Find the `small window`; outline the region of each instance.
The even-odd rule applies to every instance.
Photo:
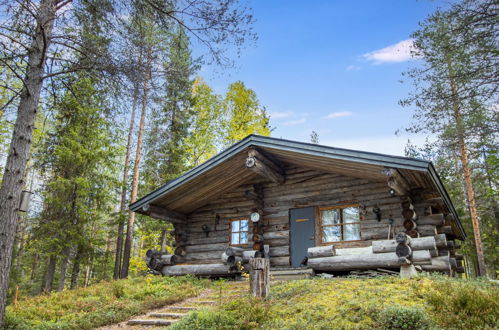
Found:
[[[360,219],[358,206],[344,206],[338,207],[320,208],[321,228],[321,237],[322,243],[328,243],[342,241],[351,241],[360,240]]]
[[[241,245],[246,244],[248,243],[249,221],[248,219],[240,219],[236,220],[232,220],[230,229],[231,233],[231,237],[230,239],[231,245]]]

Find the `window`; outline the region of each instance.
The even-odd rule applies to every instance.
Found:
[[[237,220],[233,220],[232,219],[230,227],[231,237],[230,243],[231,241],[231,245],[240,245],[247,244],[248,242],[249,220],[247,219],[239,219]]]
[[[328,243],[342,241],[349,241],[360,240],[360,219],[358,206],[342,206],[336,207],[320,208],[321,230],[321,243]]]

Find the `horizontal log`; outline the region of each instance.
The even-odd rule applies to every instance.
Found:
[[[452,236],[454,236],[454,233],[451,226],[443,226],[438,228],[438,233],[441,234],[446,234]]]
[[[324,271],[346,271],[362,269],[391,268],[400,268],[400,263],[399,258],[395,253],[391,252],[389,253],[364,254],[337,255],[337,256],[318,258],[312,258],[308,260],[307,266],[315,270]],[[429,251],[414,251],[413,256],[414,264],[417,258],[419,264],[424,263],[429,263],[431,258],[430,256]]]
[[[198,276],[230,276],[238,272],[233,270],[227,265],[219,264],[199,264],[197,265],[182,265],[166,266],[162,268],[162,274],[170,276],[178,276],[190,274]]]
[[[334,245],[328,245],[324,246],[321,246],[308,248],[307,253],[308,257],[311,258],[325,257],[334,256],[336,251]]]
[[[418,225],[417,227],[417,231],[419,232],[421,236],[435,236],[437,235],[437,231],[436,226],[432,225]]]
[[[338,256],[358,255],[361,255],[372,254],[372,248],[373,247],[370,246],[366,247],[346,248],[336,248],[335,251],[335,255]]]
[[[243,254],[242,258],[242,262],[245,263],[249,262],[249,260],[256,257],[257,253],[257,251],[251,250],[247,250],[249,251],[244,251]]]
[[[289,238],[289,231],[285,230],[287,231],[282,231],[266,232],[263,234],[264,240],[276,239]]]
[[[436,242],[437,248],[442,248],[447,246],[447,239],[445,234],[439,234],[434,236]]]
[[[271,257],[270,260],[270,264],[273,266],[289,266],[290,264],[290,258],[288,257]]]
[[[230,246],[226,248],[225,252],[227,255],[228,256],[236,256],[241,257],[243,256],[243,252],[245,249],[238,247]]]
[[[431,258],[431,264],[427,265],[423,265],[421,266],[423,270],[428,271],[433,271],[446,272],[446,273],[450,272],[451,268],[450,264],[450,260],[448,256],[438,256],[440,257]]]
[[[283,246],[281,247],[272,247],[270,248],[268,253],[270,257],[278,257],[289,256],[290,254],[289,246]]]
[[[444,224],[445,219],[443,214],[433,214],[431,215],[421,216],[417,221],[418,226],[423,225],[430,225],[439,226]]]
[[[410,246],[412,250],[436,250],[437,248],[436,244],[435,237],[431,236],[425,236],[427,237],[413,238],[411,239]],[[395,252],[397,244],[395,240],[378,240],[376,241],[372,241],[372,249],[373,253],[378,253]]]

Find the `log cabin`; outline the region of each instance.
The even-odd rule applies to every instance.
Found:
[[[403,265],[413,265],[417,271],[441,272],[451,275],[464,271],[461,255],[455,253],[459,247],[457,240],[464,240],[466,236],[453,204],[432,163],[425,160],[357,151],[254,135],[250,135],[207,161],[155,190],[130,205],[132,211],[173,223],[174,255],[167,255],[158,251],[149,251],[147,257],[149,267],[165,275],[231,276],[242,271],[240,266],[256,256],[268,258],[273,272],[299,269],[314,272],[347,272],[356,270],[377,269],[400,271]]]

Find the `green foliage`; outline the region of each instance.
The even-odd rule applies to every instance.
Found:
[[[187,151],[189,155],[189,167],[193,167],[202,163],[216,154],[218,149],[222,142],[221,137],[217,132],[221,132],[223,124],[222,121],[222,113],[223,113],[221,96],[215,94],[211,88],[199,77],[194,81],[192,93],[194,102],[192,107],[193,115],[193,119],[186,142],[188,147]]]
[[[406,329],[411,330],[424,329],[428,329],[432,328],[432,323],[429,319],[427,314],[422,308],[416,307],[405,307],[393,306],[387,308],[380,313],[378,321],[378,324],[381,329]]]
[[[95,285],[85,288],[46,295],[21,300],[17,306],[8,306],[5,323],[5,329],[91,329],[97,327],[120,322],[154,308],[179,301],[198,294],[208,283],[188,276],[175,278],[169,277],[148,276],[148,277],[116,281],[111,283],[105,281]]]
[[[251,134],[256,134],[266,136],[270,136],[269,118],[264,107],[261,106],[255,92],[251,89],[247,88],[243,82],[237,81],[229,86],[228,90],[223,103],[226,119],[225,145],[231,145]]]
[[[434,283],[437,289],[426,292],[426,300],[429,306],[431,306],[434,315],[440,325],[445,328],[465,329],[486,328],[496,328],[499,323],[499,289],[498,285],[487,281],[445,280],[441,280]]]

